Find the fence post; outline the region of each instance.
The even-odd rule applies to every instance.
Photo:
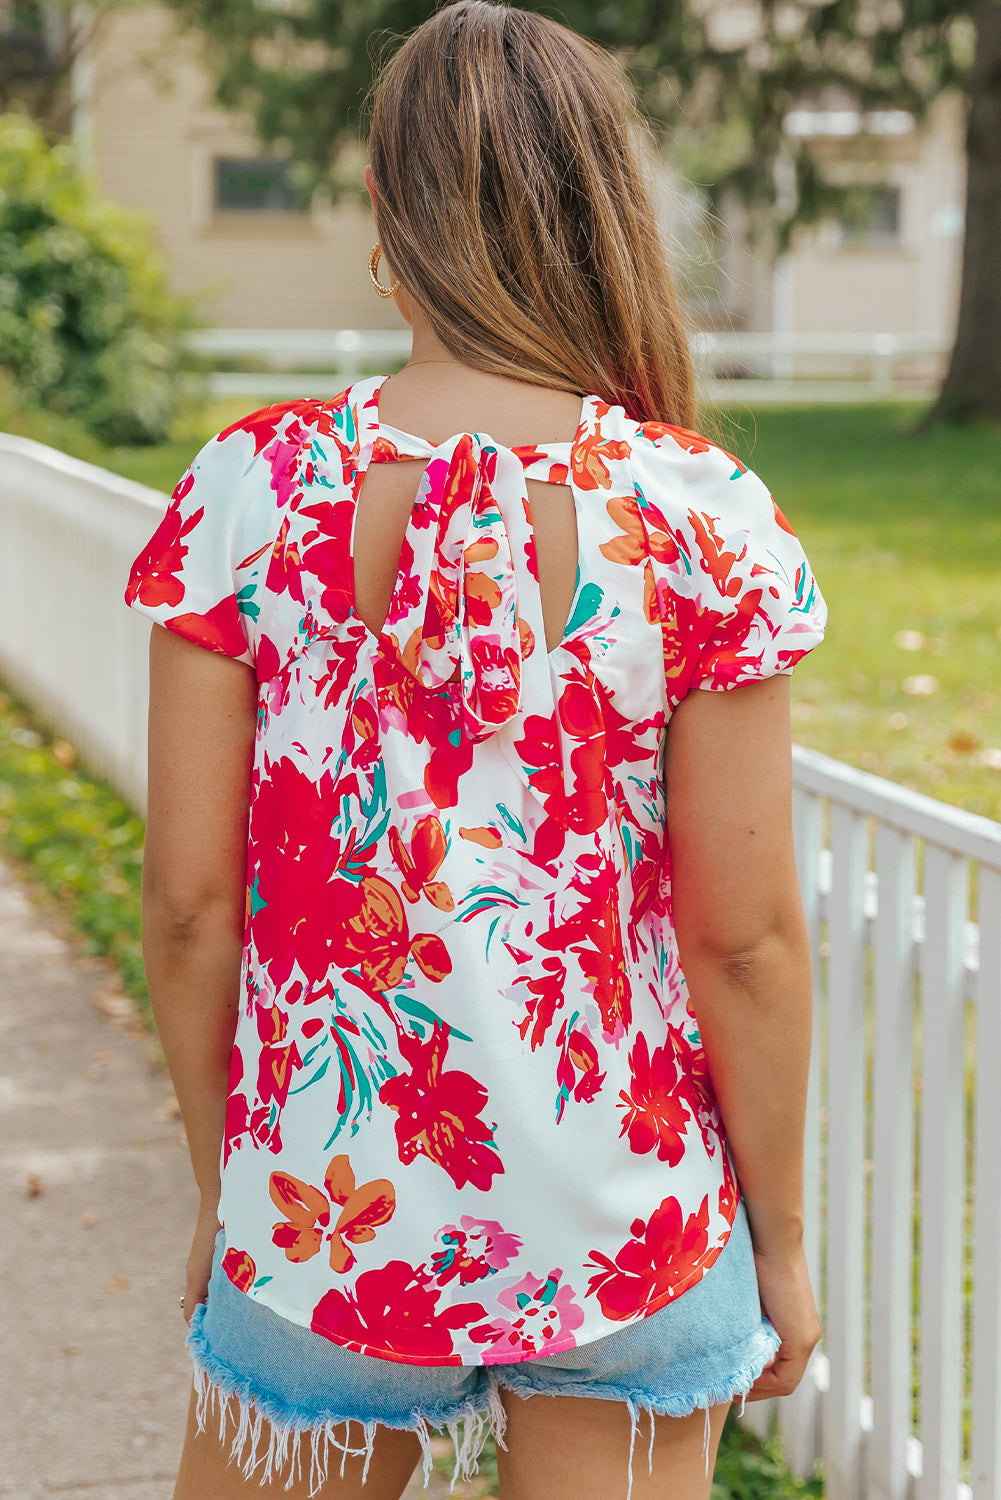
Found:
[[[866,815],[834,802],[831,809],[832,886],[829,905],[828,1066],[828,1176],[827,1255],[827,1342],[830,1370],[830,1390],[825,1399],[824,1422],[825,1500],[861,1500],[861,1435],[860,1419],[863,1367],[864,1265],[864,1186],[863,1182],[865,1093],[864,897],[868,834]]]
[[[925,841],[925,933],[922,949],[920,1189],[921,1193],[920,1436],[922,1447],[922,1473],[917,1485],[917,1500],[954,1500],[958,1492],[962,1412],[962,1273],[964,1188],[964,1011],[962,987],[963,945],[967,907],[967,863],[965,857]]]
[[[1001,1052],[1001,870],[979,866],[978,910],[979,942],[976,1031],[976,1085],[974,1200],[974,1305],[971,1394],[971,1444],[970,1475],[973,1500],[1001,1500],[1001,1154],[1001,1088],[997,1082]]]
[[[912,965],[915,868],[913,837],[882,823],[877,828],[876,857],[878,904],[874,928],[873,1157],[871,1188],[871,1289],[870,1356],[873,1421],[866,1466],[867,1500],[906,1500],[908,1492],[907,1446],[911,1423],[913,1211],[914,1151],[914,977]]]
[[[823,1046],[822,983],[820,968],[820,940],[821,918],[819,873],[822,843],[822,798],[797,787],[793,793],[793,813],[797,864],[812,961],[813,1030],[805,1135],[804,1210],[804,1240],[811,1282],[819,1304],[820,1298],[821,1205],[821,1059]],[[800,1479],[811,1478],[820,1455],[819,1434],[820,1395],[811,1365],[794,1393],[778,1402],[779,1431],[786,1459],[792,1472]]]

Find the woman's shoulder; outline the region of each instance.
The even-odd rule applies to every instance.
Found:
[[[249,448],[255,458],[268,452],[277,441],[292,441],[298,435],[304,437],[316,434],[331,435],[344,429],[351,406],[354,385],[350,385],[329,397],[306,397],[268,405],[245,414],[212,436],[205,448],[221,445],[233,452]]]
[[[748,463],[702,431],[660,421],[638,421],[631,424],[631,458],[638,496],[667,514],[694,519],[694,515],[707,515],[738,529],[770,531],[775,522],[788,533],[792,529],[776,503],[767,482]]]

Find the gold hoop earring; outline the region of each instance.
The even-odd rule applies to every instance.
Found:
[[[380,243],[376,242],[371,251],[368,262],[368,272],[373,285],[377,293],[384,298],[392,297],[400,287],[400,283],[397,279],[391,287],[384,286],[378,279],[377,271],[379,260],[382,254],[382,249]]]

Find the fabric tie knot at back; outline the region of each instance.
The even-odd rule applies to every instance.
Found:
[[[536,633],[519,612],[519,577],[525,583],[534,549],[524,500],[524,477],[519,459],[480,434],[461,433],[436,449],[424,444],[430,457],[421,480],[403,546],[400,570],[386,623],[386,632],[394,638],[404,667],[425,687],[433,690],[458,679],[461,689],[464,733],[473,741],[481,741],[512,720],[523,707],[523,662],[536,650]]]

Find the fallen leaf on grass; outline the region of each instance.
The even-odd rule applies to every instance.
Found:
[[[969,731],[960,730],[953,733],[946,742],[949,749],[958,753],[970,753],[980,747],[981,741]]]
[[[923,649],[925,645],[925,637],[922,632],[911,629],[904,629],[894,634],[894,642],[899,649],[911,652],[917,652]]]

